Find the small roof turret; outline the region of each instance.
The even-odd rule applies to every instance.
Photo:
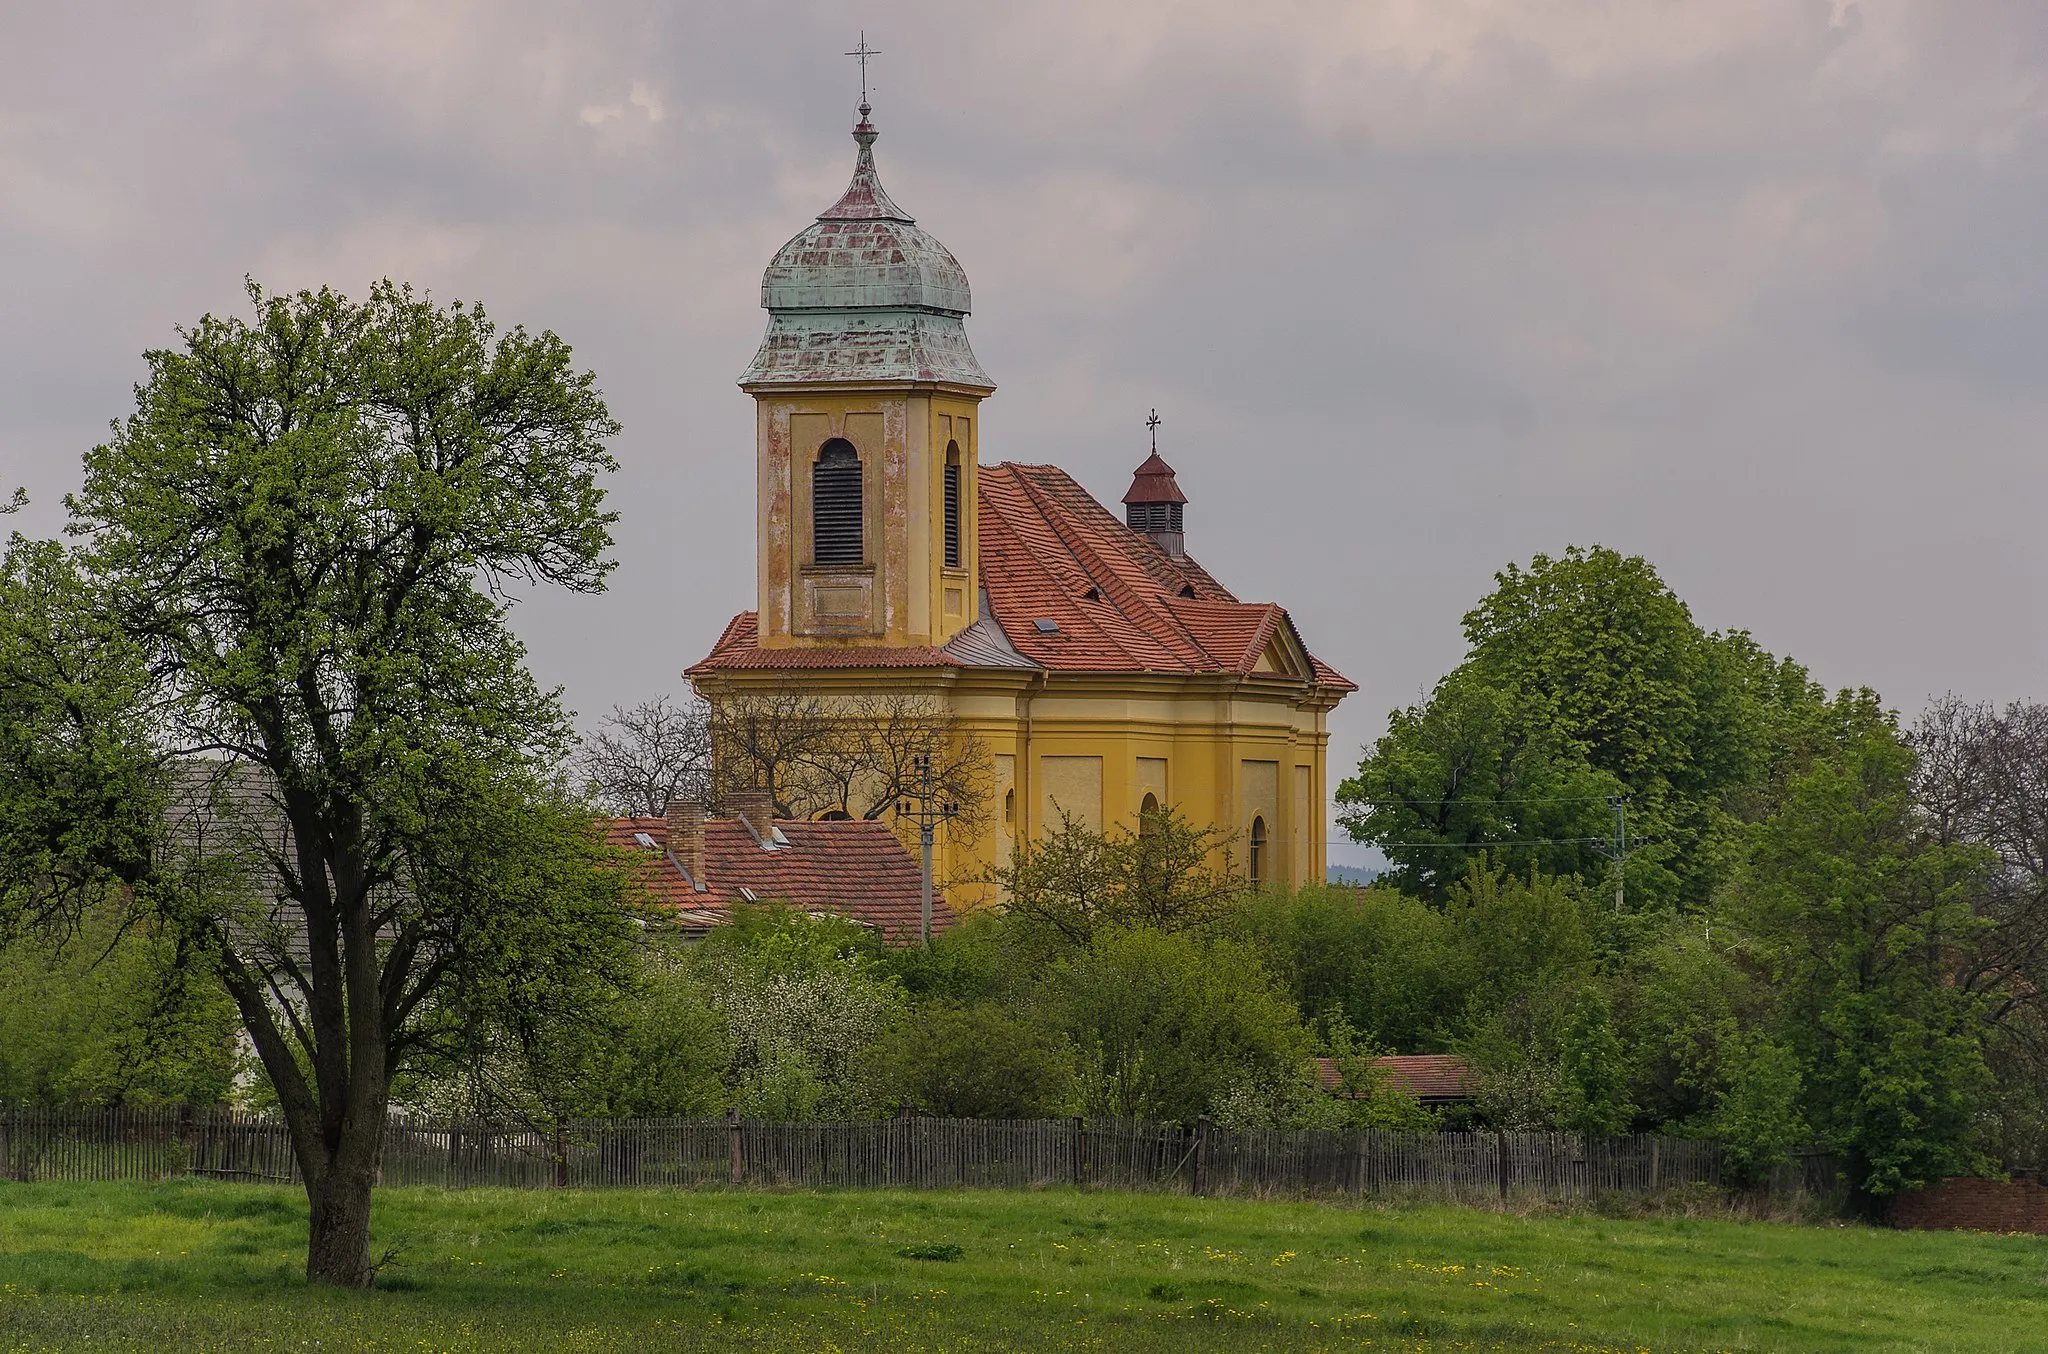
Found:
[[[1176,558],[1184,557],[1184,506],[1188,500],[1178,485],[1173,469],[1159,454],[1157,448],[1157,429],[1162,421],[1154,408],[1146,421],[1152,440],[1150,456],[1135,470],[1133,481],[1122,500],[1126,508],[1126,524],[1134,531],[1146,536],[1165,553]]]

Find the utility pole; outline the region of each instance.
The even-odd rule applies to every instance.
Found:
[[[1612,849],[1615,866],[1615,889],[1614,912],[1618,915],[1624,912],[1625,886],[1625,865],[1628,849],[1626,830],[1626,801],[1624,797],[1614,796],[1609,801],[1615,813],[1615,833]]]
[[[898,816],[913,817],[919,828],[921,851],[921,938],[927,949],[931,943],[933,907],[933,851],[935,827],[939,822],[952,819],[960,813],[957,802],[941,799],[938,794],[934,771],[928,754],[916,754],[912,764],[915,781],[915,799],[899,799]]]

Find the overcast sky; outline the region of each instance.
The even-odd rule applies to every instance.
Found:
[[[0,6],[0,477],[36,500],[17,526],[54,532],[81,453],[129,406],[142,352],[207,311],[237,311],[245,272],[276,289],[329,283],[355,296],[386,275],[565,336],[621,418],[617,574],[607,596],[528,600],[515,619],[539,669],[586,717],[667,690],[753,595],[752,402],[732,384],[760,338],[759,270],[845,184],[859,74],[844,53],[866,25],[883,182],[965,265],[974,289],[971,341],[1000,388],[985,408],[983,458],[1058,462],[1113,505],[1144,452],[1148,408],[1186,493],[1189,548],[1241,597],[1286,604],[1317,651],[1364,686],[1334,718],[1333,769],[1461,657],[1460,619],[1504,562],[1595,541],[1650,557],[1706,626],[1745,628],[1831,685],[1871,684],[1908,712],[1933,693],[2046,698],[2048,427],[2048,6],[2029,0],[1387,0],[1383,3],[841,4],[87,3]]]

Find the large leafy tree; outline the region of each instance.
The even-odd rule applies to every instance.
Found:
[[[1996,855],[1981,845],[1945,840],[1914,799],[1915,755],[1868,692],[1841,696],[1830,708],[1837,744],[1789,776],[1777,808],[1749,831],[1731,905],[1780,1001],[1781,1033],[1801,1061],[1810,1123],[1845,1156],[1854,1183],[1871,1195],[1891,1193],[1978,1166],[1978,1117],[1991,1081],[1985,1053],[1997,999],[1963,980],[1980,969],[1994,923],[1977,910],[1996,868]]]
[[[358,304],[328,291],[276,297],[250,285],[251,318],[203,318],[175,347],[149,353],[134,412],[86,456],[84,489],[69,502],[76,552],[20,541],[10,553],[0,614],[0,835],[8,915],[50,921],[111,892],[173,925],[184,948],[216,965],[278,1098],[312,1205],[307,1272],[317,1283],[369,1284],[370,1193],[393,1075],[460,1035],[466,1003],[517,1009],[618,962],[620,888],[582,818],[547,778],[570,736],[556,695],[536,686],[505,623],[509,588],[538,585],[597,591],[611,564],[599,476],[615,467],[603,444],[617,430],[593,381],[553,333],[499,332],[478,307],[435,304],[387,281]]]
[[[1711,893],[1736,794],[1762,782],[1813,717],[1821,696],[1797,665],[1765,654],[1746,634],[1705,632],[1647,561],[1602,547],[1572,549],[1497,573],[1495,589],[1463,619],[1469,654],[1422,705],[1393,713],[1388,731],[1336,793],[1354,838],[1378,844],[1394,864],[1394,883],[1420,895],[1442,900],[1479,853],[1517,872],[1573,873],[1590,881],[1609,876],[1614,799],[1625,800],[1632,847],[1626,867],[1628,894],[1642,904],[1703,903]]]

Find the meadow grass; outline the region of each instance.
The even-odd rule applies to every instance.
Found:
[[[1679,1218],[1622,1220],[1589,1214],[1525,1217],[1440,1206],[1361,1207],[1090,1192],[380,1191],[375,1245],[396,1252],[374,1293],[311,1291],[302,1280],[305,1200],[293,1189],[183,1181],[158,1185],[0,1184],[0,1350],[695,1350],[782,1351],[1213,1350],[1906,1351],[2048,1350],[2048,1240]]]

